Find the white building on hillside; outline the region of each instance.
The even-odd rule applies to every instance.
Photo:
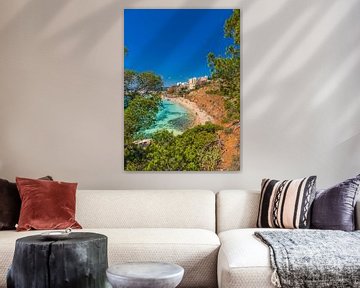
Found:
[[[197,82],[197,78],[195,77],[191,78],[188,80],[188,87],[191,91],[191,89],[195,89],[196,84]]]

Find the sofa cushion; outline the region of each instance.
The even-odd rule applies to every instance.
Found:
[[[55,229],[78,228],[82,228],[75,219],[75,206],[76,208],[75,198],[77,183],[69,183],[45,180],[39,180],[17,177],[16,182],[22,202],[17,230],[19,231],[35,229],[37,230],[46,229]]]
[[[192,228],[207,229],[215,232],[215,196],[214,192],[207,190],[104,190],[78,190],[76,195],[77,197],[76,217],[79,222],[85,228]]]
[[[0,230],[13,230],[18,221],[20,211],[21,203],[20,197],[15,183],[12,183],[4,179],[0,179]]]
[[[291,180],[285,180],[281,181],[269,179],[263,179],[261,186],[261,196],[260,200],[257,227],[270,228],[308,228],[310,225],[310,207],[315,194],[316,176],[312,176],[304,178]]]
[[[319,229],[353,231],[355,228],[355,207],[357,194],[359,193],[360,179],[360,173],[358,176],[346,180],[327,189],[317,191],[312,207],[312,212],[311,225],[313,229]]]
[[[185,268],[184,278],[179,287],[216,287],[216,267],[218,251],[220,244],[219,239],[215,233],[208,230],[196,229],[148,228],[140,229],[83,229],[78,231],[101,233],[108,237],[108,255],[109,265],[126,262],[145,261],[161,261],[175,263]],[[15,242],[17,238],[38,234],[45,231],[28,231],[24,232],[6,231],[0,231],[0,261],[0,287],[6,287],[5,282],[6,272],[11,263],[15,246]]]
[[[221,243],[218,259],[218,280],[219,288],[235,288],[246,287],[250,288],[260,287],[267,288],[274,287],[271,283],[272,270],[270,264],[270,257],[269,248],[262,242],[254,236],[254,231],[269,230],[271,229],[257,228],[251,229],[238,229],[225,231],[220,233],[219,236]]]
[[[18,222],[19,218],[21,203],[19,192],[15,183],[10,182],[4,179],[0,179],[0,230],[15,230]],[[39,179],[48,180],[52,180],[52,176],[46,176]]]

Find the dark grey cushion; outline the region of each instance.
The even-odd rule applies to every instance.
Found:
[[[359,190],[360,180],[360,174],[354,178],[348,179],[334,186],[324,190],[317,191],[312,207],[311,224],[311,228],[318,229],[353,231],[355,228],[355,205],[357,194]]]
[[[18,221],[19,217],[21,202],[18,190],[16,184],[8,181],[4,179],[0,179],[0,230],[8,230],[15,229],[15,226]]]

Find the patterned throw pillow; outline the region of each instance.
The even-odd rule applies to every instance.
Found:
[[[308,228],[310,223],[310,207],[315,195],[316,185],[316,176],[311,176],[306,178],[291,180],[283,180],[283,181],[267,179],[263,179],[261,186],[261,195],[257,223],[257,227],[268,228],[286,228],[290,229],[299,228]]]

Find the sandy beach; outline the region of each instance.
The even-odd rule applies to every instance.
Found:
[[[204,123],[208,122],[214,122],[214,120],[212,116],[211,116],[202,109],[198,107],[196,103],[182,97],[174,97],[162,96],[162,98],[173,102],[183,106],[193,114],[195,119],[193,125],[193,126],[206,124]]]

